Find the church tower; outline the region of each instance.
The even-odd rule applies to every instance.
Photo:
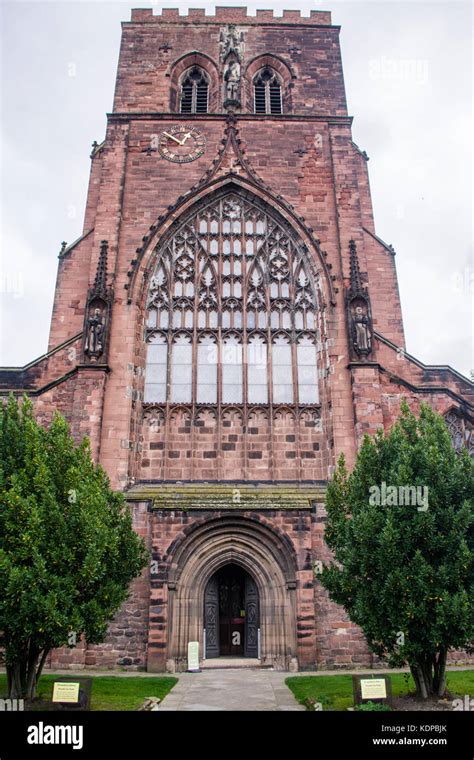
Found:
[[[363,434],[390,428],[405,397],[416,412],[422,399],[447,416],[456,446],[472,446],[472,384],[451,368],[426,366],[406,352],[393,249],[375,233],[365,153],[353,142],[346,104],[338,28],[328,12],[284,11],[281,18],[266,10],[249,16],[245,8],[218,7],[214,17],[193,9],[185,17],[170,9],[157,16],[149,9],[134,10],[123,28],[114,102],[103,143],[93,145],[87,206],[81,238],[61,250],[48,353],[26,367],[0,370],[1,392],[30,393],[40,418],[47,421],[55,408],[66,414],[77,439],[89,435],[94,456],[107,470],[114,488],[125,493],[137,530],[144,536],[151,553],[150,567],[132,587],[132,596],[113,623],[106,644],[53,653],[51,664],[145,667],[152,672],[185,668],[188,642],[197,640],[201,658],[244,656],[282,670],[370,664],[370,657],[361,633],[327,597],[318,580],[318,564],[329,557],[323,541],[325,486],[342,451],[351,466]]]

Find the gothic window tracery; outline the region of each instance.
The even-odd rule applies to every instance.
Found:
[[[200,67],[194,65],[184,76],[181,83],[180,100],[180,109],[181,113],[208,113],[208,104],[209,86],[208,77]]]
[[[318,404],[318,340],[317,321],[318,307],[316,289],[300,244],[263,208],[235,194],[229,194],[205,206],[183,223],[158,253],[156,268],[150,280],[146,318],[147,364],[144,401],[151,404],[313,405]]]
[[[269,66],[266,66],[258,72],[253,81],[254,93],[254,103],[255,113],[268,114],[282,114],[282,88],[280,80],[275,71]]]

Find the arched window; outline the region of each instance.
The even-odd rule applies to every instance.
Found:
[[[200,67],[195,66],[184,75],[181,83],[180,104],[180,111],[183,113],[207,113],[208,109],[208,92],[209,88],[207,76]]]
[[[254,107],[255,113],[266,114],[282,114],[282,89],[280,80],[277,74],[268,66],[266,66],[258,72],[254,79]]]
[[[279,405],[308,406],[318,404],[318,315],[317,294],[309,266],[300,244],[288,229],[257,203],[229,192],[191,214],[158,251],[155,271],[150,280],[145,335],[148,346],[145,392],[145,402],[163,405],[175,403],[217,405]]]

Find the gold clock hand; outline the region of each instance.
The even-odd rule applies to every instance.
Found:
[[[189,139],[192,136],[190,132],[186,133],[183,137],[183,141],[182,139],[181,145],[185,145],[184,144],[188,138]]]
[[[183,145],[183,142],[178,139],[172,135],[166,132],[163,132],[164,135],[172,140],[176,142],[181,146]]]

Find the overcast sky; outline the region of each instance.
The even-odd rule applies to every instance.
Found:
[[[425,363],[448,364],[467,375],[474,366],[472,310],[473,279],[472,256],[472,37],[470,4],[459,2],[305,2],[260,0],[246,3],[250,13],[257,8],[299,8],[308,15],[311,9],[332,10],[333,23],[342,25],[341,42],[349,113],[354,116],[353,139],[370,157],[369,168],[377,234],[395,247],[408,350]],[[23,365],[46,350],[60,241],[73,242],[81,233],[90,162],[90,143],[104,139],[106,112],[111,110],[122,20],[130,20],[130,7],[151,7],[148,2],[1,2],[1,144],[2,148],[0,237],[2,261],[0,271],[1,365]],[[216,4],[193,0],[190,4],[177,1],[153,5],[156,14],[163,7],[206,7],[209,14]],[[244,1],[222,0],[219,5],[245,5]]]

